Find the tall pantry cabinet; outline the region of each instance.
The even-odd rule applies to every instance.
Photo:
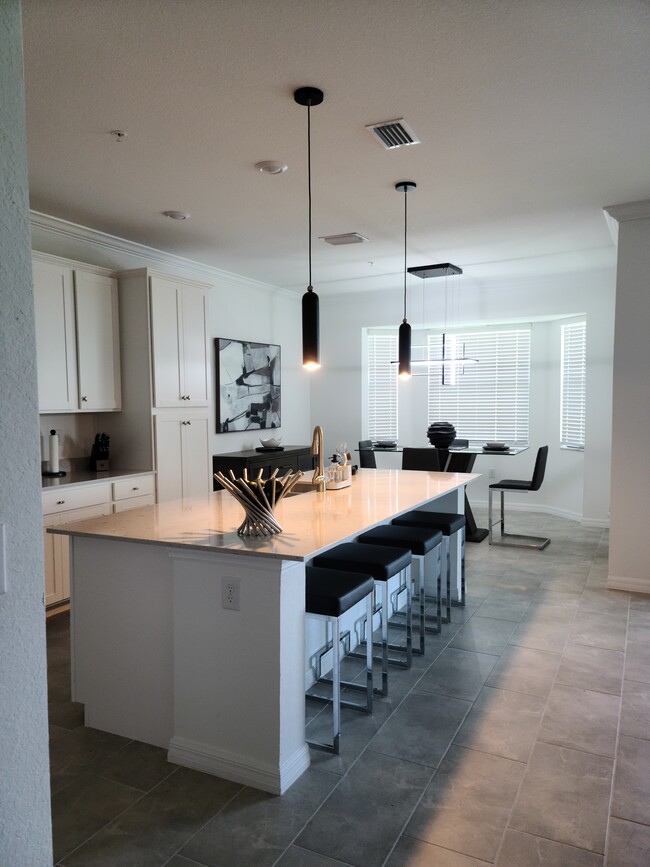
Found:
[[[146,268],[119,273],[120,319],[123,374],[122,411],[114,439],[121,451],[114,456],[121,467],[146,466],[153,456],[158,503],[175,499],[207,496],[212,491],[209,434],[209,405],[210,385],[209,348],[207,333],[207,307],[208,285],[166,275]]]

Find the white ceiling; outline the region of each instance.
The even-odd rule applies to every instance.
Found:
[[[613,244],[602,213],[603,206],[650,197],[650,3],[643,0],[179,0],[24,0],[25,63],[31,208],[273,285],[303,290],[307,280],[306,110],[293,103],[293,89],[310,84],[325,91],[325,103],[312,110],[312,160],[314,203],[314,287],[321,293],[393,286],[403,266],[403,196],[393,189],[397,180],[414,180],[419,188],[409,195],[409,266],[450,260],[476,278],[594,267],[614,261]],[[384,151],[364,128],[368,123],[404,117],[423,143],[393,152]],[[354,231],[369,237],[369,243],[347,247],[327,246],[317,236]],[[253,164],[266,158],[287,162],[290,170],[279,176],[259,175]],[[168,208],[192,212],[190,221],[174,222],[161,215]],[[109,133],[125,129],[128,138],[118,145]]]

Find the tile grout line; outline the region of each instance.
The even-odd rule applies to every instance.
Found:
[[[620,738],[621,738],[621,723],[623,707],[623,697],[625,678],[625,673],[627,662],[627,651],[631,601],[631,595],[628,593],[628,604],[626,626],[626,636],[623,665],[623,672],[621,686],[621,696],[619,706],[619,711],[615,744],[614,759],[612,770],[612,776],[605,833],[604,858],[603,867],[607,867],[608,857],[608,847],[610,835],[610,828],[612,816],[612,809],[614,797]]]

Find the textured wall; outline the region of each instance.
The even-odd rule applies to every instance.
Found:
[[[39,447],[33,302],[31,274],[22,65],[22,44],[19,0],[0,0],[0,228],[0,522],[5,524],[8,592],[0,597],[0,863],[5,867],[39,867],[53,863],[51,847],[43,595],[43,562],[41,529]]]

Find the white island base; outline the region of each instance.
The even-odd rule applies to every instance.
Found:
[[[71,536],[72,588],[71,644],[73,700],[84,703],[86,725],[168,749],[170,761],[281,795],[310,766],[309,750],[305,742],[304,703],[305,677],[305,564],[314,555],[412,508],[461,511],[465,486],[475,475],[372,470],[364,483],[362,470],[351,488],[322,494],[308,493],[282,503],[281,524],[301,530],[262,540],[242,540],[235,533],[243,511],[221,491],[207,503],[167,504],[54,528]],[[223,607],[223,580],[239,579],[239,611]]]

